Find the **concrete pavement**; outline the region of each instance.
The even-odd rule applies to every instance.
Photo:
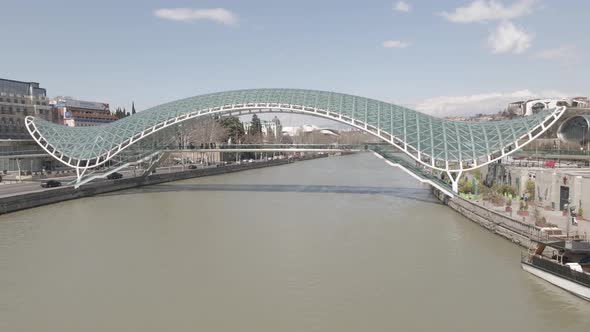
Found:
[[[529,206],[529,216],[519,216],[517,212],[519,208],[519,202],[513,199],[512,208],[512,212],[506,212],[506,205],[496,206],[491,203],[486,201],[478,203],[486,208],[507,215],[531,225],[535,225],[535,222],[532,210],[532,206]],[[565,234],[567,227],[567,217],[563,216],[561,211],[547,211],[542,208],[539,208],[539,218],[545,217],[547,222],[555,225],[560,228],[563,232]],[[570,224],[569,227],[570,234],[573,233],[578,232],[578,234],[586,234],[590,237],[590,220],[578,218],[578,225],[576,226]]]

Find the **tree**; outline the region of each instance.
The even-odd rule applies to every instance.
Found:
[[[225,128],[227,137],[226,135],[224,141],[229,141],[230,139],[233,144],[241,143],[245,135],[245,131],[243,125],[238,117],[232,116],[222,118],[220,122],[221,126]]]
[[[223,127],[219,121],[211,117],[204,117],[191,120],[183,123],[179,125],[177,133],[178,137],[178,146],[184,147],[195,146],[209,146],[209,144],[222,142],[227,137],[227,130]]]
[[[137,113],[136,112],[134,105],[134,102],[132,102],[132,110],[131,114],[133,115]]]
[[[120,119],[126,117],[127,115],[123,109],[122,111],[120,107],[118,107],[115,112],[114,114],[117,119]]]
[[[250,126],[248,134],[254,136],[262,136],[262,127],[261,122],[257,115],[255,114],[253,114],[251,122],[251,126]]]
[[[261,143],[262,141],[262,125],[260,120],[256,114],[253,114],[249,129],[248,130],[248,135],[246,139],[248,143]]]

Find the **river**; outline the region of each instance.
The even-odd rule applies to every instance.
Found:
[[[585,331],[590,325],[590,304],[581,300],[520,270],[520,248],[476,225],[434,200],[428,189],[400,171],[369,154],[359,154],[164,184],[71,201],[0,216],[0,331],[307,331]]]

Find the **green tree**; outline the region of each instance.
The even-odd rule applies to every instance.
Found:
[[[136,112],[134,105],[134,102],[132,102],[132,110],[131,114],[133,115],[137,113]]]
[[[117,119],[120,119],[125,117],[126,115],[124,111],[125,110],[123,110],[119,107],[118,107],[115,112],[114,114]]]
[[[246,142],[252,144],[258,144],[262,142],[262,125],[260,120],[256,114],[253,114],[252,119],[250,125],[248,129],[248,134],[246,138],[245,139]]]
[[[251,122],[251,126],[250,126],[248,134],[254,136],[262,136],[262,127],[261,122],[257,115],[255,114],[253,114]]]
[[[222,118],[220,122],[223,127],[227,130],[227,136],[224,141],[227,141],[230,139],[233,144],[237,144],[242,141],[245,134],[245,131],[242,123],[238,117],[232,116]]]

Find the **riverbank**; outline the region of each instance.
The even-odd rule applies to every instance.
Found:
[[[295,162],[315,159],[327,157],[329,155],[325,154],[323,155],[307,156],[295,159],[288,159],[249,163],[247,164],[210,168],[180,171],[171,173],[158,173],[145,177],[137,177],[125,178],[117,180],[93,183],[89,183],[76,189],[72,186],[54,188],[13,195],[0,198],[0,214],[4,214],[17,211],[65,201],[85,197],[144,186],[189,179],[193,178],[231,173],[267,167],[284,165]]]
[[[534,225],[528,224],[511,217],[487,208],[458,196],[451,198],[435,188],[431,186],[433,195],[441,202],[465,217],[495,234],[505,238],[518,245],[526,248],[530,247],[532,243],[531,238],[540,236],[540,229]]]

